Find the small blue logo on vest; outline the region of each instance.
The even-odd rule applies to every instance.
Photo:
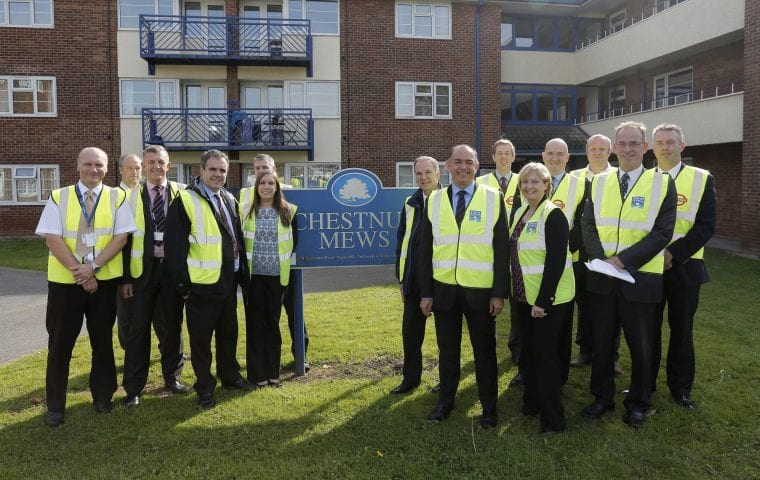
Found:
[[[632,208],[636,208],[640,209],[644,208],[645,204],[645,197],[641,196],[633,196],[631,204]]]
[[[350,207],[360,207],[369,204],[377,195],[381,187],[381,182],[373,173],[362,169],[347,169],[342,170],[331,178],[327,187],[335,201],[343,205]]]

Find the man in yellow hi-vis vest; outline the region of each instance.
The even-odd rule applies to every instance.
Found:
[[[46,379],[47,412],[43,422],[50,427],[63,424],[70,359],[75,342],[81,330],[84,315],[92,349],[92,366],[89,385],[95,410],[100,413],[109,413],[112,409],[112,397],[117,387],[117,381],[112,339],[112,329],[116,313],[116,292],[118,279],[122,274],[121,252],[129,233],[135,230],[134,218],[127,204],[125,192],[121,189],[104,186],[102,182],[107,172],[108,157],[102,149],[90,147],[81,150],[77,159],[78,183],[52,192],[41,215],[36,231],[37,235],[44,235],[50,254],[48,264],[48,300],[46,322],[49,339]]]
[[[479,164],[476,152],[468,145],[454,146],[446,163],[452,183],[448,188],[433,191],[427,199],[420,232],[421,236],[419,254],[420,307],[425,316],[435,311],[435,323],[439,352],[440,391],[438,404],[428,417],[428,421],[439,422],[447,419],[453,409],[460,376],[460,350],[462,331],[462,317],[466,317],[474,354],[478,389],[482,410],[480,423],[483,428],[495,427],[498,422],[496,403],[498,393],[495,327],[495,317],[502,311],[505,299],[508,295],[508,237],[503,196],[500,191],[474,182]]]
[[[672,241],[665,250],[664,300],[660,305],[655,324],[653,346],[653,390],[656,384],[661,358],[661,328],[665,306],[667,302],[670,333],[666,366],[667,382],[671,395],[678,404],[686,408],[696,408],[691,396],[695,373],[695,359],[693,337],[694,316],[698,307],[700,286],[710,280],[703,260],[704,246],[714,233],[716,224],[716,195],[713,176],[707,171],[681,163],[681,153],[686,146],[681,128],[673,124],[661,124],[654,128],[652,135],[654,152],[657,159],[658,171],[670,175],[674,180],[678,195],[677,218]]]
[[[606,411],[614,409],[615,384],[614,347],[617,322],[621,323],[631,355],[631,384],[624,401],[626,412],[622,420],[635,429],[645,424],[645,413],[650,407],[652,380],[652,336],[657,307],[662,298],[664,261],[663,250],[671,240],[676,218],[676,191],[671,177],[643,168],[643,155],[648,150],[645,125],[637,122],[624,122],[615,129],[615,152],[619,161],[619,171],[594,177],[591,192],[586,203],[582,219],[582,229],[584,244],[589,260],[602,260],[599,270],[609,272],[605,274],[589,270],[587,284],[593,329],[594,353],[591,378],[591,391],[596,401],[583,409],[582,415],[592,419],[601,417]],[[629,274],[636,283],[629,283],[619,278]]]
[[[212,355],[211,340],[215,336],[217,375],[223,386],[240,390],[250,390],[251,386],[243,380],[236,356],[238,333],[237,310],[237,287],[247,288],[249,278],[240,219],[236,199],[224,188],[229,167],[228,155],[218,150],[209,150],[201,155],[200,177],[179,193],[179,197],[172,202],[167,216],[165,238],[165,258],[176,289],[185,300],[187,324],[190,339],[191,361],[196,377],[194,388],[198,396],[198,405],[205,410],[217,405],[213,395],[218,380],[211,372]]]
[[[134,216],[134,204],[130,202],[130,192],[139,188],[142,177],[142,159],[137,154],[131,153],[125,153],[119,159],[118,163],[121,180],[119,187],[126,192],[127,199]],[[132,326],[134,315],[134,298],[123,298],[122,291],[123,276],[116,296],[117,310],[117,328],[119,343],[123,349],[126,342],[127,333]],[[129,256],[123,256],[123,261],[125,265],[129,262]]]

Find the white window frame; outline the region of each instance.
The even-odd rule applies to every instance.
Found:
[[[394,14],[395,36],[399,38],[412,38],[433,39],[450,40],[452,37],[452,7],[450,3],[444,3],[399,1],[395,3]],[[431,19],[431,35],[422,35],[417,32],[415,17],[418,16],[416,9],[417,6],[431,6],[431,11],[430,15]],[[399,7],[403,5],[410,7],[411,11],[411,34],[401,33],[399,30]],[[436,7],[443,7],[448,9],[448,16],[447,35],[436,35],[436,28],[437,26],[435,12]]]
[[[174,84],[174,94],[173,103],[171,108],[179,108],[180,102],[180,89],[179,80],[175,79],[159,79],[137,78],[119,78],[119,96],[120,118],[141,118],[141,113],[135,114],[124,114],[124,103],[123,82],[128,81],[141,81],[154,82],[156,86],[155,89],[155,102],[152,108],[160,108],[160,94],[159,83],[165,82]]]
[[[57,117],[57,90],[56,77],[46,76],[0,76],[0,78],[7,81],[8,90],[7,94],[8,112],[0,112],[0,117]],[[52,81],[52,93],[53,97],[52,106],[53,112],[38,112],[38,95],[37,82],[41,80]],[[31,91],[33,94],[33,99],[34,113],[13,113],[13,91]],[[19,88],[14,89],[13,84],[14,80],[30,80],[32,85],[31,89]]]
[[[627,19],[627,9],[622,9],[610,15],[609,20],[609,25],[610,33],[614,33],[623,30],[625,27],[625,23]],[[619,19],[617,17],[623,17]]]
[[[337,31],[333,33],[329,32],[319,32],[315,33],[313,30],[314,21],[312,19],[312,29],[311,36],[340,36],[340,15],[341,9],[340,0],[336,0],[337,12],[338,17],[337,18],[336,29]],[[290,0],[283,0],[283,18],[290,19],[299,19],[292,16],[289,7]],[[308,19],[306,14],[307,10],[306,5],[307,0],[299,0],[301,3],[301,10],[303,14],[304,19]]]
[[[286,107],[293,108],[312,108],[312,118],[328,118],[337,119],[341,118],[340,85],[339,81],[288,81],[284,83],[285,101]],[[337,95],[336,100],[337,114],[331,115],[320,114],[310,101],[309,87],[318,84],[331,84],[337,86]],[[302,86],[302,93],[292,93],[290,88],[298,85]],[[301,101],[297,101],[297,97],[301,97]]]
[[[693,66],[688,67],[676,70],[659,75],[653,77],[653,108],[660,108],[687,103],[693,100],[693,83],[694,79],[693,70]],[[687,100],[684,102],[676,102],[675,99],[671,99],[670,89],[671,85],[670,80],[672,76],[685,72],[691,72],[691,78],[692,94],[689,94]],[[658,98],[657,93],[657,80],[664,80],[664,96]]]
[[[5,196],[5,172],[10,169],[10,176],[11,200],[4,200],[0,199],[0,206],[17,205],[33,205],[44,204],[48,198],[41,199],[41,182],[40,169],[53,169],[55,173],[54,183],[50,189],[51,192],[56,189],[60,188],[60,166],[55,164],[13,164],[11,165],[0,165],[0,198]],[[16,180],[36,180],[37,191],[36,192],[36,199],[31,201],[28,200],[20,201]],[[18,169],[34,169],[33,175],[23,174],[17,175]]]
[[[396,162],[396,187],[401,188],[420,188],[416,183],[416,176],[414,172],[414,162],[403,162]],[[451,183],[449,173],[445,166],[445,162],[438,162],[441,175],[440,178],[440,182],[443,189]],[[401,174],[401,168],[411,168],[412,185],[402,185],[400,180]]]
[[[453,115],[453,87],[451,82],[413,82],[397,81],[395,84],[395,118],[400,119],[451,119]],[[430,86],[432,99],[432,116],[422,116],[414,114],[414,109],[415,105],[414,100],[417,96],[417,86]],[[436,108],[437,104],[436,99],[436,91],[439,86],[444,86],[448,87],[448,97],[449,111],[447,115],[440,115],[436,114]],[[399,87],[411,87],[412,91],[412,115],[407,115],[400,111],[399,100]]]
[[[118,30],[127,30],[132,31],[139,30],[139,15],[138,18],[138,22],[137,26],[133,27],[128,27],[122,26],[121,21],[122,18],[121,13],[121,0],[117,0],[117,20],[119,25]],[[154,4],[153,11],[145,14],[152,15],[159,15],[159,0],[153,0]],[[175,0],[172,3],[172,15],[177,15],[178,2]]]
[[[35,9],[34,0],[0,0],[0,6],[2,6],[2,12],[0,15],[0,27],[17,28],[54,28],[54,0],[49,0],[50,4],[50,23],[35,23]],[[26,25],[11,24],[10,19],[9,2],[28,3],[30,4],[30,23]]]
[[[304,175],[307,179],[310,175],[309,171],[311,170],[323,168],[331,168],[338,167],[334,171],[331,176],[337,174],[341,169],[340,161],[336,162],[320,162],[298,163],[286,163],[284,167],[285,177],[285,183],[293,185],[292,184],[291,168],[295,167],[304,168]],[[307,188],[316,189],[323,188],[325,187],[311,187],[303,184],[298,187],[299,188],[309,189]],[[329,177],[325,179],[325,186],[329,181]]]

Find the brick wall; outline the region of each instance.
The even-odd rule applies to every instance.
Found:
[[[452,3],[452,40],[395,38],[394,2],[382,0],[357,0],[341,3],[341,38],[342,166],[366,168],[376,173],[385,186],[396,186],[396,161],[411,161],[418,155],[429,155],[439,160],[445,160],[452,145],[460,143],[476,144],[475,99],[475,25],[476,5]],[[481,9],[481,138],[484,154],[488,153],[488,146],[500,135],[500,8],[489,4]],[[452,82],[452,120],[412,120],[395,118],[395,81]]]
[[[120,152],[118,87],[115,40],[116,30],[116,2],[111,0],[95,0],[88,2],[54,1],[54,29],[26,28],[0,28],[0,75],[56,76],[57,118],[17,117],[0,117],[0,164],[60,164],[60,186],[72,184],[78,179],[75,163],[78,152],[85,146],[97,146],[106,151],[110,157],[109,168],[105,183],[112,185],[118,184],[116,162]],[[0,236],[32,235],[43,206],[4,206],[0,207]]]
[[[740,220],[742,249],[749,253],[760,254],[760,205],[760,119],[758,115],[760,111],[760,2],[754,1],[745,1],[744,54],[744,109],[743,153],[741,174],[741,216],[735,217]]]

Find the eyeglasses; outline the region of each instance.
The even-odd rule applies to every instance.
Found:
[[[620,148],[624,149],[628,147],[635,148],[637,148],[641,146],[643,142],[638,141],[626,142],[616,141],[615,144],[618,148]]]

